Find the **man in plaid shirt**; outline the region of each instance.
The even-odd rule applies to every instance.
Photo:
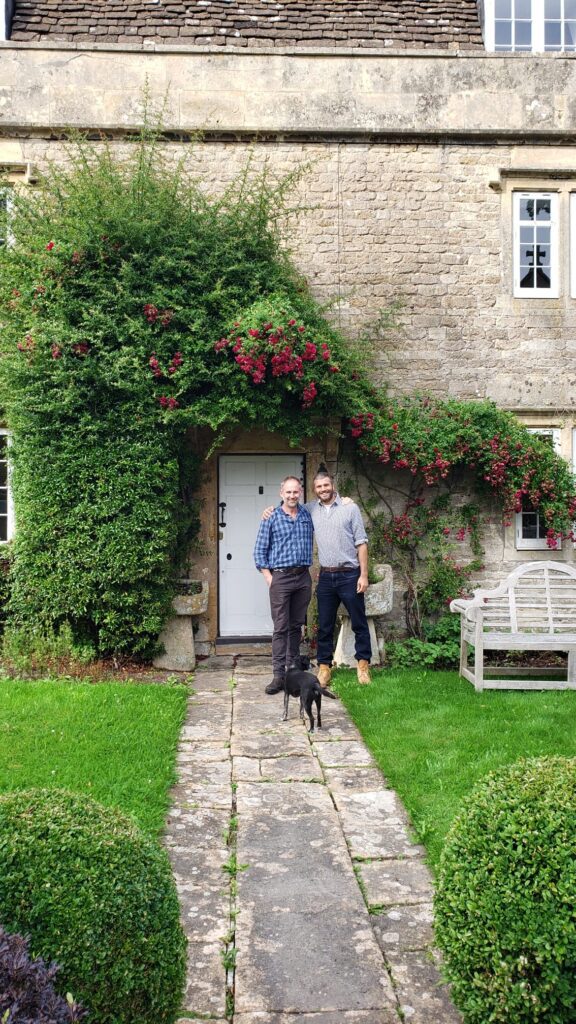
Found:
[[[309,568],[312,562],[313,536],[313,527],[311,515],[300,502],[302,487],[297,477],[289,476],[282,481],[280,492],[282,502],[272,513],[269,518],[260,523],[254,550],[254,562],[268,584],[273,628],[272,646],[273,680],[265,689],[266,694],[275,694],[283,689],[286,670],[299,653],[302,627],[305,622],[312,586]]]

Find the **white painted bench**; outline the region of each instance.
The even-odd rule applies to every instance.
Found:
[[[537,561],[520,564],[499,586],[492,590],[476,589],[472,599],[454,599],[450,605],[450,610],[461,615],[460,675],[472,683],[478,692],[486,688],[511,689],[576,689],[576,568],[563,562]],[[485,650],[504,650],[568,652],[567,679],[538,679],[531,676],[543,673],[541,669],[522,669],[484,665]],[[493,678],[492,674],[500,672],[512,676],[521,674],[530,678]],[[469,647],[474,648],[474,667],[468,665]]]

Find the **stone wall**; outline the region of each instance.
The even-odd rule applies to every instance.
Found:
[[[295,258],[320,302],[337,301],[329,315],[353,338],[367,331],[375,379],[400,392],[422,389],[441,397],[492,398],[500,405],[520,411],[546,410],[557,418],[571,414],[576,373],[576,301],[564,296],[556,300],[513,299],[511,293],[511,217],[508,195],[490,187],[501,166],[554,164],[567,155],[555,147],[517,150],[485,145],[294,143],[266,145],[221,142],[189,146],[193,169],[217,190],[238,172],[251,152],[255,168],[266,162],[276,174],[288,174],[307,162],[311,164],[299,188],[299,201],[306,211],[289,225],[288,240]],[[35,139],[0,146],[0,161],[8,152],[40,166],[47,157],[59,159],[60,146]],[[378,335],[371,328],[381,309],[399,301],[398,326]],[[568,152],[576,184],[576,150]]]
[[[0,162],[16,172],[66,158],[58,126],[72,123],[90,131],[100,124],[109,130],[112,145],[122,150],[125,131],[138,125],[141,115],[141,88],[147,73],[153,97],[160,99],[168,88],[165,149],[176,158],[186,151],[195,174],[216,192],[230,182],[250,156],[256,169],[265,165],[280,177],[308,165],[295,198],[301,212],[289,222],[286,237],[294,258],[320,302],[332,302],[329,315],[352,339],[366,337],[375,380],[400,393],[421,389],[440,397],[489,398],[520,413],[530,425],[563,427],[562,453],[571,459],[576,375],[576,299],[569,297],[568,201],[576,183],[576,102],[576,58],[530,58],[530,77],[523,57],[368,57],[231,54],[138,54],[110,49],[95,52],[0,45]],[[514,187],[551,187],[562,193],[562,297],[549,300],[512,298],[511,272],[511,195]],[[515,551],[512,529],[504,530],[495,509],[486,527],[487,567],[483,580],[493,580],[516,563],[535,556],[572,559],[572,545],[560,553]],[[397,326],[380,332],[374,326],[383,309],[398,301]],[[206,644],[214,637],[215,595],[198,639]],[[205,142],[186,142],[201,125],[206,127]],[[394,504],[396,480],[383,480]],[[206,494],[215,488],[213,467]]]

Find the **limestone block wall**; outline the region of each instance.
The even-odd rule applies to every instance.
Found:
[[[555,147],[505,148],[493,145],[325,142],[260,143],[208,142],[188,146],[192,167],[216,192],[235,176],[251,154],[256,169],[266,163],[279,177],[310,163],[300,184],[296,204],[303,209],[287,226],[287,243],[320,302],[336,302],[329,314],[351,338],[368,334],[374,377],[397,393],[421,389],[441,397],[492,398],[501,406],[529,413],[540,409],[564,418],[573,411],[576,376],[576,299],[569,298],[567,285],[560,299],[513,299],[511,279],[511,193],[493,189],[501,170],[544,162],[544,168],[569,157],[576,188],[576,150]],[[48,159],[63,159],[61,145],[31,138],[0,143],[0,160],[16,159],[40,166]],[[398,301],[397,327],[379,333],[374,326],[381,310]],[[173,143],[170,151],[180,155],[181,144]],[[566,274],[569,264],[567,248],[564,263]]]

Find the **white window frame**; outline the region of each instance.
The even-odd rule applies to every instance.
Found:
[[[481,13],[483,33],[485,46],[488,51],[501,53],[520,52],[542,53],[547,52],[575,52],[573,48],[545,49],[545,33],[544,0],[532,0],[531,15],[531,23],[532,29],[530,50],[502,49],[496,51],[495,34],[495,0],[481,0]],[[562,6],[562,25],[565,20],[565,1],[561,0]]]
[[[10,225],[12,206],[13,208],[13,198],[8,192],[3,196],[5,204],[6,210],[5,214],[6,218],[6,233],[5,238],[0,237],[0,245],[4,245],[9,246],[13,244],[14,238]]]
[[[5,41],[9,40],[14,6],[13,0],[0,0],[0,41]]]
[[[518,298],[528,298],[551,299],[559,297],[560,268],[559,263],[559,213],[560,197],[558,192],[550,190],[513,190],[513,295]],[[520,261],[519,257],[520,243],[520,204],[522,199],[528,197],[535,199],[550,199],[551,205],[551,217],[550,221],[551,235],[551,251],[550,288],[525,288],[520,286]]]
[[[11,472],[9,460],[7,457],[7,482],[6,486],[7,490],[7,536],[6,540],[0,539],[0,547],[8,544],[13,539],[15,530],[15,524],[14,509],[11,482]],[[0,435],[7,438],[7,449],[9,451],[11,434],[8,428],[0,427]]]
[[[570,296],[576,299],[576,192],[571,192],[569,198],[569,226],[570,248]]]
[[[523,518],[525,514],[537,515],[537,523],[539,523],[539,512],[530,513],[520,512],[515,514],[515,546],[517,550],[561,550],[562,544],[557,542],[556,548],[549,548],[545,537],[541,538],[527,538],[523,537]],[[561,450],[561,433],[560,428],[544,426],[540,427],[527,427],[529,433],[536,435],[551,437],[553,448],[556,454],[560,454]]]

